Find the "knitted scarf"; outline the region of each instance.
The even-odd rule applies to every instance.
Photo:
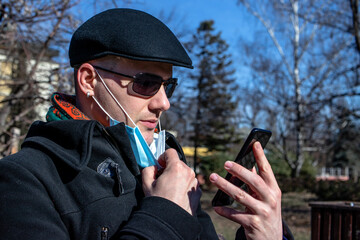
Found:
[[[46,120],[49,122],[53,121],[64,120],[72,119],[79,120],[91,120],[74,105],[76,105],[76,101],[75,96],[58,93],[57,92],[52,94],[51,99],[52,106],[49,109],[46,116]]]

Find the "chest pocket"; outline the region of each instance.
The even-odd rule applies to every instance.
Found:
[[[112,159],[108,158],[99,164],[97,168],[97,172],[101,175],[105,177],[114,179],[117,186],[118,187],[114,189],[116,195],[124,194],[125,190],[124,189],[124,185],[122,181],[121,172],[121,168],[120,170],[119,164],[115,163]]]
[[[124,171],[125,169],[123,164],[119,164],[114,162],[111,158],[107,158],[97,166],[97,173],[107,178],[111,178],[115,181],[115,185],[117,185],[118,186],[113,189],[114,190],[114,194],[118,196],[119,195],[127,193],[127,192],[135,190],[135,184],[131,184],[133,178],[129,171]]]

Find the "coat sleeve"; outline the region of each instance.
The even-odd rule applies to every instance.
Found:
[[[1,160],[0,163],[0,227],[1,239],[29,239],[46,239],[63,240],[70,239],[68,232],[59,214],[55,208],[46,190],[41,182],[31,173],[26,169],[11,161]]]
[[[212,221],[210,217],[205,211],[201,209],[201,205],[199,202],[199,206],[197,212],[197,219],[201,226],[201,232],[200,239],[203,240],[218,240],[219,238],[217,234],[214,226]]]
[[[166,199],[159,197],[155,197],[145,197],[141,205],[139,210],[135,211],[125,226],[120,229],[118,235],[115,239],[156,239],[161,240],[174,239],[197,239],[201,231],[201,226],[195,217],[191,216],[190,214],[174,203]]]

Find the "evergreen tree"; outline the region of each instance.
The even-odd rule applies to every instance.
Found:
[[[330,164],[331,167],[350,167],[354,171],[358,172],[360,169],[359,157],[360,151],[360,126],[356,121],[352,121],[350,117],[348,117],[348,121],[344,125],[335,135],[336,139],[333,143],[333,154],[332,161]]]
[[[228,150],[230,145],[234,142],[235,138],[236,123],[234,123],[234,114],[237,107],[236,95],[234,93],[237,88],[233,74],[231,55],[228,52],[228,45],[221,37],[221,33],[216,33],[213,27],[214,21],[203,21],[200,25],[188,46],[190,47],[189,51],[195,56],[196,62],[196,70],[191,76],[193,87],[195,93],[192,99],[190,109],[194,109],[195,115],[193,126],[194,126],[194,134],[193,138],[195,149],[194,159],[197,159],[197,148],[201,146],[205,147],[210,151],[219,151],[223,152]]]

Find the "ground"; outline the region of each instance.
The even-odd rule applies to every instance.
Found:
[[[287,193],[283,194],[282,201],[282,214],[283,218],[288,225],[292,232],[296,240],[306,240],[310,239],[310,235],[311,227],[310,229],[311,210],[308,204],[310,201],[314,200],[314,195],[306,192],[299,193]],[[231,240],[235,239],[235,235],[237,228],[238,230],[239,225],[228,220],[222,217],[215,213],[211,206],[211,201],[216,191],[215,190],[211,191],[203,191],[202,202],[202,208],[209,214],[213,221],[216,229],[217,233],[222,235],[226,240]]]

